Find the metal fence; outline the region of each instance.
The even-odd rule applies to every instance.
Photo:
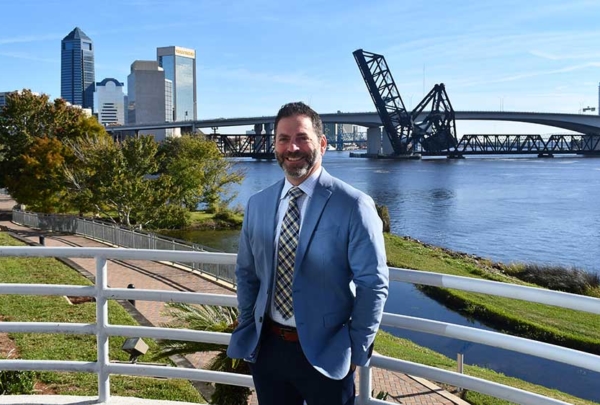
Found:
[[[97,335],[97,362],[88,362],[65,360],[0,360],[0,370],[44,370],[89,372],[98,374],[98,402],[110,404],[110,375],[150,376],[168,378],[177,378],[253,387],[251,376],[204,370],[134,364],[118,364],[110,362],[108,340],[109,336],[118,336],[193,341],[228,345],[230,334],[183,329],[117,325],[108,323],[108,299],[169,302],[186,302],[198,304],[233,306],[237,304],[235,296],[156,290],[109,288],[107,284],[108,259],[120,259],[193,262],[232,265],[235,261],[235,254],[98,248],[0,247],[0,257],[77,257],[94,258],[96,262],[96,286],[0,284],[0,294],[91,296],[96,297],[97,315],[96,324],[28,322],[0,322],[0,332],[82,334]],[[384,313],[383,325],[419,331],[507,349],[569,364],[600,373],[600,356],[509,335],[420,318],[414,318],[392,313]],[[463,374],[402,360],[374,354],[368,367],[360,367],[360,393],[356,400],[357,405],[385,404],[387,402],[371,397],[372,383],[371,366],[408,374],[486,394],[522,405],[569,405],[563,401]],[[530,287],[442,274],[394,268],[390,268],[390,280],[455,289],[536,302],[600,315],[600,299]]]
[[[17,210],[12,210],[12,221],[17,224],[44,231],[59,233],[68,233],[80,235],[115,246],[136,249],[168,250],[173,251],[211,252],[219,252],[209,247],[151,233],[123,228],[118,225],[71,215],[44,214]],[[194,271],[210,274],[218,280],[223,280],[235,286],[235,265],[229,264],[219,264],[177,261],[176,264],[189,268]]]

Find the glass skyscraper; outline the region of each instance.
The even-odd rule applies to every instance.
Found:
[[[194,50],[175,46],[157,48],[157,60],[159,64],[164,70],[166,79],[172,81],[173,115],[173,121],[197,120],[197,115],[196,106],[197,102],[196,95],[196,63]]]
[[[74,105],[79,105],[85,108],[89,108],[93,110],[95,82],[94,51],[92,40],[79,28],[77,27],[61,41],[61,97],[67,101]]]

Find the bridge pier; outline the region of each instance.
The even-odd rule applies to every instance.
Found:
[[[265,123],[264,126],[265,134],[263,140],[265,144],[265,150],[267,151],[271,151],[273,143],[273,136],[274,124],[272,123]]]
[[[254,130],[255,136],[254,134],[253,152],[256,153],[260,152],[261,148],[261,146],[265,140],[263,135],[262,134],[263,128],[263,124],[254,124]]]
[[[385,155],[390,156],[394,155],[394,149],[390,139],[387,132],[385,128],[382,128],[382,154]]]
[[[449,159],[464,159],[465,157],[461,153],[457,152],[450,152],[447,157]]]
[[[367,130],[367,156],[372,157],[377,157],[381,150],[381,143],[382,133],[380,127],[368,127]]]

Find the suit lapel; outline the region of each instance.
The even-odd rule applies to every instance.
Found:
[[[332,179],[330,175],[323,169],[316,186],[312,197],[306,210],[299,239],[299,242],[296,253],[295,268],[295,275],[299,270],[308,246],[317,225],[321,217],[326,204],[332,193],[331,189]]]

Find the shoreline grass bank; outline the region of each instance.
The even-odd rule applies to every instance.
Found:
[[[588,313],[525,301],[436,287],[420,286],[421,291],[449,308],[498,330],[515,335],[600,355],[600,316]],[[399,267],[509,283],[539,287],[538,285],[523,281],[513,275],[515,265],[505,265],[474,256],[424,244],[414,239],[388,234],[385,237],[389,266]],[[598,291],[597,287],[591,289],[587,295],[597,296]]]

